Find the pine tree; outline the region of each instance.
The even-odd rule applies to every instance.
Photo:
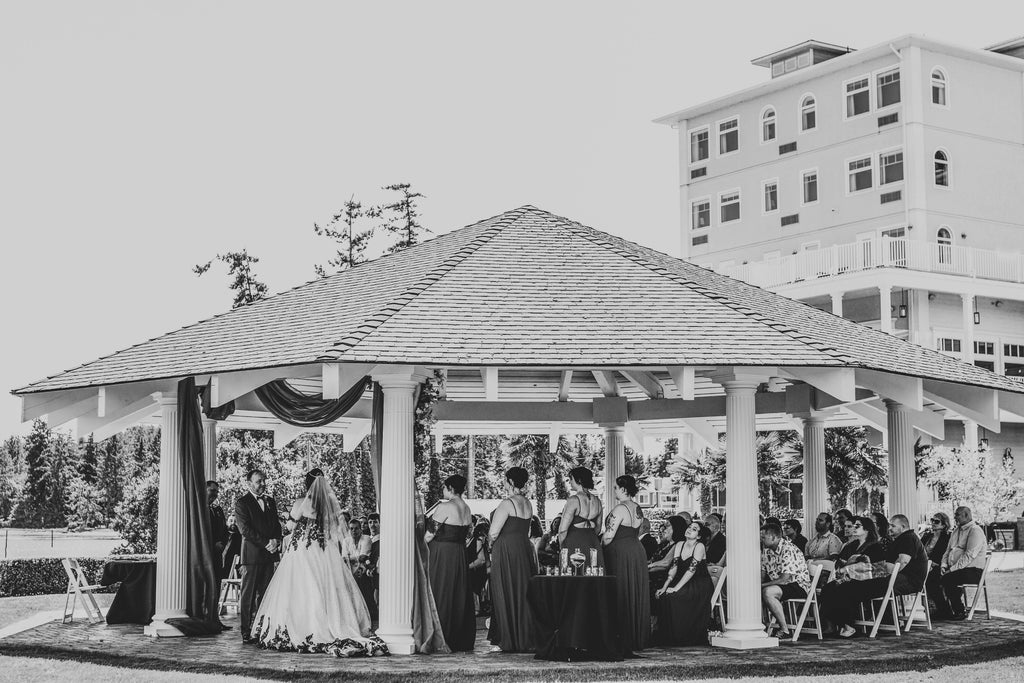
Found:
[[[650,461],[647,473],[649,477],[668,477],[672,462],[678,458],[679,449],[678,446],[678,438],[670,438],[665,441],[662,453],[657,456]]]
[[[269,292],[268,286],[258,279],[253,270],[253,266],[259,262],[259,258],[249,255],[244,248],[241,252],[228,252],[224,254],[218,254],[215,258],[228,265],[228,274],[234,278],[228,287],[235,292],[232,308],[252,303],[266,297]],[[213,260],[200,264],[193,267],[193,272],[200,277],[210,270]]]
[[[323,226],[314,223],[314,231],[317,235],[324,236],[334,241],[337,245],[335,257],[328,261],[328,266],[338,273],[366,260],[364,254],[374,230],[359,231],[355,228],[356,222],[367,213],[363,211],[362,204],[352,197],[343,204],[343,210],[333,216],[330,222]],[[319,277],[325,277],[328,273],[324,266],[316,265],[315,270]]]
[[[411,191],[411,185],[407,183],[401,183],[386,186],[382,189],[399,193],[400,197],[392,202],[374,207],[368,211],[367,215],[373,218],[381,219],[380,228],[385,232],[396,236],[395,242],[386,250],[388,254],[397,252],[420,243],[423,234],[432,232],[419,223],[420,215],[416,199],[425,198],[421,193]]]
[[[88,437],[81,442],[80,451],[80,457],[78,465],[78,474],[84,482],[91,485],[96,483],[98,474],[97,470],[98,460],[98,451],[95,443],[93,434],[90,433]]]
[[[103,454],[102,462],[98,480],[99,487],[103,495],[103,514],[108,520],[113,518],[116,507],[123,500],[124,481],[122,471],[122,459],[120,451],[120,437],[116,435],[110,437],[101,443]]]
[[[368,436],[355,451],[356,461],[356,468],[358,475],[359,505],[359,515],[364,515],[377,511],[377,501],[370,459],[371,455]]]
[[[52,432],[44,421],[36,420],[33,424],[32,429],[25,441],[25,458],[27,477],[22,494],[12,516],[12,527],[44,528],[64,526],[63,506],[55,507],[54,502],[57,484],[54,479],[54,469],[51,457]]]
[[[19,437],[13,436],[3,442],[0,446],[0,522],[6,519],[14,509],[20,488],[18,468],[21,455],[21,443]]]

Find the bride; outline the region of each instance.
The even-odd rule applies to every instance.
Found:
[[[388,654],[386,646],[372,631],[368,610],[347,561],[353,545],[336,496],[318,467],[306,474],[306,495],[293,503],[288,524],[292,534],[285,539],[282,558],[253,621],[252,636],[260,647],[301,652],[324,652],[339,657]]]

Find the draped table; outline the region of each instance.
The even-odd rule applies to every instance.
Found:
[[[121,582],[106,615],[106,623],[111,624],[128,623],[145,625],[150,623],[155,612],[156,576],[156,561],[152,559],[125,559],[108,561],[104,565],[100,584],[105,586]]]
[[[535,622],[537,637],[536,659],[560,661],[600,660],[607,661],[621,661],[624,655],[617,612],[615,578],[611,576],[541,576],[533,576],[529,581],[527,597]]]

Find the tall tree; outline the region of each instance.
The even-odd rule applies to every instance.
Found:
[[[678,438],[670,438],[665,440],[662,452],[650,460],[647,474],[651,477],[668,477],[670,473],[670,467],[674,460],[678,458],[679,450],[679,442]]]
[[[90,433],[87,438],[82,441],[80,447],[80,456],[78,464],[78,474],[83,481],[90,485],[96,484],[98,473],[98,449],[94,440],[94,436]]]
[[[382,189],[398,193],[399,197],[392,201],[372,208],[367,212],[367,216],[381,220],[379,227],[385,232],[394,236],[396,240],[387,248],[386,253],[395,253],[419,243],[425,233],[432,232],[420,223],[420,214],[417,200],[425,197],[421,193],[412,191],[410,183],[400,183],[386,186]]]
[[[870,445],[864,427],[838,427],[825,429],[825,454],[826,478],[831,506],[835,509],[846,507],[851,492],[859,488],[877,488],[887,485],[887,472],[885,460],[880,450]]]
[[[12,436],[4,441],[0,448],[0,522],[6,519],[11,513],[15,505],[20,489],[20,476],[18,469],[21,456],[21,442],[17,436]]]
[[[365,260],[364,253],[373,234],[373,229],[357,230],[355,226],[358,220],[366,215],[361,203],[355,200],[354,196],[345,202],[341,211],[333,216],[331,220],[323,226],[314,223],[314,233],[329,238],[336,243],[336,255],[328,261],[327,266],[337,272],[345,270]],[[315,271],[319,277],[325,277],[329,272],[323,265],[315,265]]]
[[[219,254],[214,258],[223,262],[228,266],[228,274],[233,278],[229,288],[234,291],[233,308],[252,303],[266,297],[269,291],[267,286],[259,280],[253,270],[253,266],[259,262],[259,258],[249,255],[245,249],[238,252],[228,252],[224,254]],[[213,260],[203,264],[199,264],[193,267],[193,272],[198,276],[202,276],[210,270]]]
[[[113,435],[101,443],[103,454],[101,466],[98,478],[98,484],[103,493],[104,516],[108,519],[113,518],[117,506],[123,499],[124,484],[123,461],[120,448],[122,438],[118,435]]]
[[[52,457],[52,432],[44,421],[36,419],[25,441],[25,457],[27,476],[21,497],[12,515],[12,527],[45,528],[63,526],[65,519],[62,505],[55,505],[55,500],[58,496]]]
[[[511,465],[525,468],[530,472],[534,481],[534,496],[536,500],[536,514],[544,520],[544,501],[546,497],[546,482],[548,466],[547,438],[542,436],[525,434],[516,434],[509,440],[507,456]]]

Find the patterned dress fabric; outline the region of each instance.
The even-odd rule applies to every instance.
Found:
[[[387,646],[372,632],[370,617],[359,589],[338,543],[327,541],[319,524],[313,518],[301,517],[287,541],[282,558],[253,621],[252,635],[261,647],[285,651],[327,653],[338,657],[388,655]]]
[[[534,574],[534,551],[529,539],[530,519],[509,516],[504,524],[492,548],[490,587],[492,603],[492,614],[488,636],[489,641],[506,652],[527,652],[534,650],[532,614],[527,602],[528,579]]]
[[[452,651],[472,651],[474,647],[476,624],[473,598],[470,585],[465,546],[467,536],[470,529],[469,525],[452,525],[441,523],[429,545],[429,572],[430,582],[442,631],[448,647]]]
[[[678,591],[662,595],[657,602],[657,610],[658,620],[654,641],[662,645],[708,645],[708,626],[711,615],[710,599],[713,592],[713,584],[707,569],[707,562],[703,560],[697,563],[694,576]],[[692,556],[684,560],[677,558],[675,579],[672,585],[677,583],[693,562]]]
[[[648,645],[651,633],[649,590],[649,576],[646,553],[639,540],[638,529],[620,524],[612,541],[605,548],[605,573],[616,578],[617,611],[622,633],[624,651],[631,652],[641,650]]]

